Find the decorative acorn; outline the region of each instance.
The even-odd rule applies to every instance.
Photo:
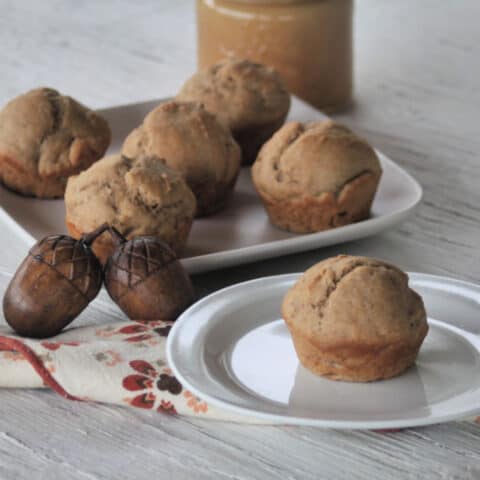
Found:
[[[194,301],[194,290],[189,277],[171,248],[157,237],[149,236],[136,237],[128,241],[115,229],[111,227],[110,231],[117,245],[115,251],[109,258],[105,266],[105,285],[109,294],[129,318],[140,320],[174,320]]]
[[[3,309],[5,318],[9,325],[21,336],[40,338],[46,338],[57,334],[66,326],[71,323],[98,293],[101,287],[103,274],[101,265],[91,250],[90,245],[96,237],[109,227],[105,225],[96,231],[86,235],[78,240],[66,235],[52,235],[41,240],[32,247],[10,282],[3,299]]]

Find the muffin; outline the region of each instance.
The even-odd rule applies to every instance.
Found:
[[[291,333],[297,355],[303,366],[315,374],[337,380],[364,382],[390,378],[400,374],[414,364],[418,352],[428,330],[425,309],[421,297],[408,286],[408,276],[396,267],[372,258],[341,255],[321,262],[307,270],[285,296],[282,306],[282,315]]]
[[[214,114],[231,130],[234,137],[241,147],[243,164],[251,164],[255,159],[260,148],[284,122],[290,107],[290,97],[278,73],[272,68],[246,60],[228,59],[205,69],[193,75],[183,86],[176,98],[185,101],[196,101],[202,103],[206,109]]]
[[[227,128],[220,124],[215,117],[200,105],[192,102],[183,102],[171,101],[160,105],[146,116],[142,125],[129,134],[123,145],[122,153],[128,157],[134,158],[141,154],[158,156],[164,160],[167,166],[182,173],[188,185],[195,195],[197,202],[197,216],[209,215],[223,208],[233,190],[240,169],[240,150]]]
[[[293,122],[286,124],[263,146],[252,168],[252,176],[254,184],[263,202],[272,223],[280,228],[297,233],[306,233],[324,230],[344,225],[367,218],[379,183],[382,171],[377,155],[367,142],[357,136],[346,127],[329,120],[307,124]]]
[[[0,180],[10,189],[21,194],[45,198],[63,197],[68,177],[85,169],[104,155],[110,143],[111,133],[106,120],[70,97],[62,95],[55,90],[47,88],[39,88],[17,97],[9,102],[0,112]]]
[[[138,236],[151,235],[158,237],[165,242],[177,253],[181,251],[187,239],[195,213],[196,204],[194,195],[186,184],[181,174],[168,168],[158,157],[144,156],[132,159],[122,155],[113,155],[102,159],[80,174],[69,178],[65,194],[66,216],[66,223],[69,233],[76,238],[95,229],[104,223],[114,226],[128,239]],[[93,250],[103,264],[113,251],[114,245],[110,235],[104,232],[93,244]]]

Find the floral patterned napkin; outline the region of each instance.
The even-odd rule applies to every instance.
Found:
[[[235,420],[234,416],[215,409],[185,389],[173,375],[166,362],[165,343],[172,323],[161,321],[149,322],[129,321],[98,326],[87,326],[69,329],[52,339],[43,341],[21,338],[7,333],[7,327],[0,327],[0,387],[35,388],[48,387],[67,399],[111,403],[171,414],[180,414],[221,419]]]
[[[209,405],[183,387],[173,375],[167,363],[165,350],[166,338],[171,328],[171,322],[157,321],[153,322],[127,321],[94,326],[85,326],[69,329],[52,339],[43,341],[20,338],[14,335],[6,327],[0,326],[0,387],[21,388],[50,388],[67,399],[108,403],[150,410],[170,414],[178,414],[223,420],[257,423],[265,422],[228,413]],[[480,424],[480,417],[468,419]]]

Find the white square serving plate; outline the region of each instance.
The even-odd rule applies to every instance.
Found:
[[[381,153],[377,151],[383,168],[383,175],[372,208],[371,218],[354,224],[322,232],[301,235],[289,233],[272,226],[251,181],[249,168],[243,168],[232,199],[224,210],[213,216],[195,220],[187,245],[181,261],[190,273],[197,273],[336,244],[376,234],[406,219],[414,210],[421,200],[422,190],[417,181],[398,165]],[[64,200],[45,200],[23,197],[0,186],[0,217],[16,233],[30,245],[42,237],[56,233],[66,233]],[[109,121],[112,131],[112,143],[107,154],[118,152],[126,135],[141,122],[146,114],[163,100],[156,100],[107,108],[99,112]],[[294,98],[288,120],[313,121],[325,119],[325,115],[298,99]]]

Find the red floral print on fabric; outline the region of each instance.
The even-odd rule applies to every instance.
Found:
[[[148,321],[136,320],[131,323],[125,325],[119,328],[113,328],[109,326],[96,330],[95,335],[102,338],[109,338],[115,336],[126,336],[122,340],[129,343],[137,344],[140,346],[154,346],[159,344],[159,338],[167,336],[171,328],[171,322],[164,321],[160,320],[156,321]]]
[[[131,405],[138,408],[151,409],[153,408],[156,398],[154,394],[152,393],[145,393],[134,398],[130,401],[130,405]]]
[[[149,363],[145,361],[141,360],[134,360],[129,363],[130,366],[135,370],[140,373],[154,378],[157,374],[157,372],[155,368]]]
[[[44,342],[41,342],[42,347],[43,347],[49,350],[54,351],[62,347],[63,346],[70,346],[75,347],[80,345],[80,342],[53,342],[43,341]]]
[[[134,343],[147,342],[150,344],[155,344],[158,337],[166,337],[171,329],[171,325],[162,321],[153,321],[147,322],[139,321],[135,321],[135,323],[127,325],[119,329],[116,333],[124,335],[128,335],[128,337],[124,339],[125,342]]]
[[[20,352],[8,350],[0,350],[1,353],[2,351],[2,357],[3,359],[15,362],[22,361],[27,361],[24,357]]]
[[[161,400],[160,406],[157,409],[157,411],[173,415],[178,413],[177,412],[173,404],[169,401]]]
[[[103,351],[97,352],[94,356],[97,361],[103,363],[109,367],[113,367],[120,363],[122,363],[124,360],[122,356],[119,352],[112,350],[105,350]]]
[[[173,395],[179,395],[183,389],[180,383],[171,373],[169,369],[164,369],[160,372],[150,363],[143,360],[136,360],[129,362],[130,367],[136,372],[124,378],[122,382],[123,388],[128,391],[134,392],[143,391],[140,394],[132,398],[126,398],[125,401],[131,405],[138,408],[149,409],[154,409],[158,400],[157,411],[171,414],[175,414],[176,410],[172,402],[161,398],[162,392],[167,392]]]
[[[115,327],[109,325],[105,327],[97,329],[95,332],[95,336],[102,338],[109,338],[113,336],[117,333]]]
[[[187,401],[187,406],[193,410],[196,414],[201,413],[207,413],[208,409],[208,405],[199,398],[195,396],[192,392],[186,390],[183,395]]]
[[[26,360],[23,355],[19,352],[3,345],[0,345],[0,351],[1,357],[5,360],[7,360],[15,362],[20,361],[24,361]]]

